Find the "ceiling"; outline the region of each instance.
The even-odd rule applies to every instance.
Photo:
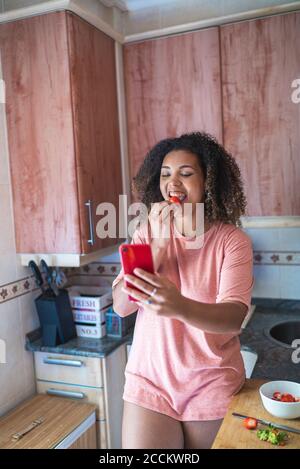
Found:
[[[156,6],[169,4],[173,2],[174,4],[174,0],[99,0],[102,4],[108,7],[116,7],[122,10],[123,11],[132,11]],[[182,0],[182,3],[185,3],[185,0]]]

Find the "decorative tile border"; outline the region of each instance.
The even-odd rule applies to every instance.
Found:
[[[39,287],[37,287],[35,279],[33,275],[26,277],[6,284],[0,285],[0,304],[14,299],[21,296],[37,291],[41,291]],[[78,268],[66,268],[62,269],[67,277],[67,279],[71,278],[77,274]]]
[[[63,268],[63,270],[68,280],[75,276],[96,277],[102,276],[115,278],[121,269],[121,263],[116,263],[94,262],[84,266],[80,267]],[[286,251],[254,251],[253,256],[255,265],[281,265],[300,266],[300,252]],[[40,289],[36,285],[34,276],[29,276],[22,279],[6,284],[0,286],[0,304]]]
[[[253,254],[254,265],[291,265],[295,266],[296,265],[300,265],[300,252],[282,251],[278,252],[270,251],[254,251]]]
[[[121,268],[121,264],[119,263],[112,263],[94,262],[76,269],[76,275],[100,276],[109,276],[116,277],[119,272]]]
[[[33,276],[29,276],[14,282],[8,283],[0,286],[0,304],[24,295],[40,289],[36,285],[35,280]]]

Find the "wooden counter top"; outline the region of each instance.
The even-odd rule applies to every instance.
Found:
[[[53,448],[58,444],[80,425],[85,419],[95,412],[96,407],[95,405],[78,402],[73,399],[69,399],[38,394],[24,402],[0,419],[0,449],[48,449]],[[40,418],[44,419],[42,423],[24,436],[20,440],[16,441],[11,437],[17,432],[21,432],[34,421]]]
[[[259,395],[259,387],[267,381],[263,380],[248,379],[241,391],[233,398],[223,422],[213,444],[212,449],[291,449],[300,448],[300,435],[288,431],[289,439],[286,445],[282,447],[270,444],[271,443],[259,440],[256,434],[256,430],[248,430],[243,425],[243,420],[232,416],[232,412],[234,412],[253,417],[263,419],[275,423],[286,425],[300,430],[300,419],[280,419],[269,414],[264,408]],[[267,428],[259,425],[258,428]]]

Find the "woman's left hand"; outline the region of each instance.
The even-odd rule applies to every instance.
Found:
[[[153,311],[158,315],[175,319],[180,319],[186,307],[187,298],[183,297],[175,285],[168,279],[158,274],[152,274],[140,268],[136,268],[134,271],[134,275],[125,275],[125,280],[141,291],[141,292],[127,286],[122,288],[123,291],[136,299],[139,306],[145,306]]]

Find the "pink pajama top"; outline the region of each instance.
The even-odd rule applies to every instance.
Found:
[[[124,400],[166,415],[181,421],[213,420],[223,418],[231,398],[244,385],[245,373],[238,334],[234,333],[223,334],[206,332],[180,320],[157,316],[145,305],[138,310],[132,345],[125,372]],[[243,231],[233,225],[217,222],[202,236],[203,246],[196,249],[186,249],[186,242],[193,238],[182,237],[172,226],[170,243],[158,272],[165,276],[177,286],[183,296],[204,303],[217,303],[225,301],[237,301],[250,306],[253,283],[251,240]],[[147,224],[135,231],[132,242],[136,244],[141,243],[150,243]],[[122,270],[113,283],[113,288],[123,276]]]

